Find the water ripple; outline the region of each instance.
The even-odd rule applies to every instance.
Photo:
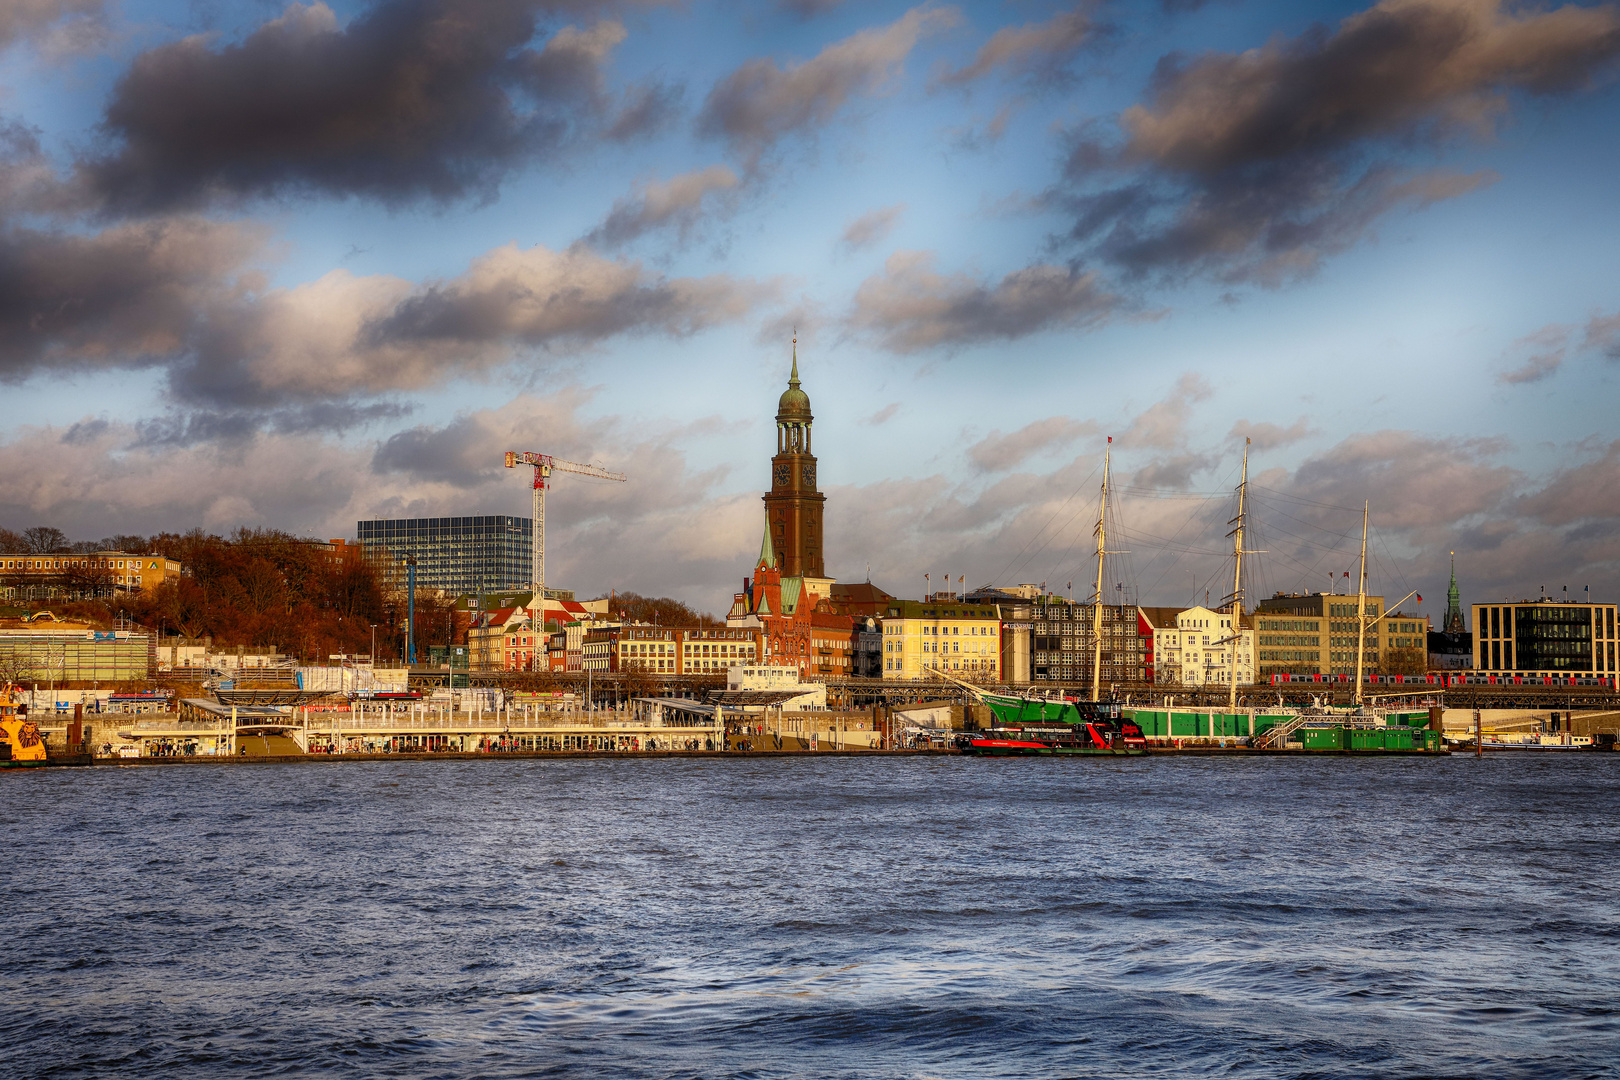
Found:
[[[275,1077],[310,1073],[395,1077],[875,1078],[1114,1077],[1615,1076],[1620,1054],[1619,754],[1548,758],[1342,761],[1167,759],[1121,763],[939,759],[563,760],[84,770],[4,775],[8,857],[0,888],[8,925],[0,940],[7,1008],[0,1010],[0,1075],[22,1077]]]

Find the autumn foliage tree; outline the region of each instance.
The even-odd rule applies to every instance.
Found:
[[[391,593],[373,565],[359,558],[332,559],[325,547],[276,530],[240,529],[227,538],[197,530],[183,534],[165,533],[149,537],[123,536],[70,546],[57,530],[39,527],[1,537],[3,543],[29,547],[112,549],[166,556],[182,563],[183,575],[141,592],[78,602],[57,613],[109,625],[121,615],[157,629],[162,635],[192,640],[210,638],[216,647],[275,645],[303,661],[324,662],[330,654],[370,652],[374,624],[379,655],[397,657],[402,649],[405,597]],[[419,649],[426,640],[446,638],[440,602],[418,596]]]

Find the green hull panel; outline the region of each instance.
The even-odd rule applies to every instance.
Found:
[[[1087,720],[1073,702],[1018,698],[986,694],[981,699],[991,710],[999,725],[1012,726],[1033,723],[1058,723],[1079,724]]]

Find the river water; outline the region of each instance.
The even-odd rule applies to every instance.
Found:
[[[100,768],[2,775],[0,1075],[198,1077],[320,1074],[391,1077],[1122,1077],[1615,1076],[1620,1069],[1620,754],[1524,755],[1441,759],[984,760],[955,758],[598,759]]]

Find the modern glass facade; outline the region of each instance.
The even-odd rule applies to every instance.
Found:
[[[1534,676],[1585,675],[1614,675],[1617,671],[1616,607],[1612,605],[1571,603],[1547,600],[1496,605],[1474,604],[1476,666],[1481,672]]]
[[[383,519],[357,522],[357,537],[367,557],[383,563],[391,577],[403,582],[405,558],[415,557],[417,587],[441,590],[454,595],[517,588],[527,585],[532,565],[532,519],[502,515],[419,519]]]

